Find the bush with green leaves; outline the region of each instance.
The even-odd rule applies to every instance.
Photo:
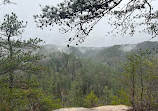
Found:
[[[0,83],[0,88],[1,86],[0,93],[0,110],[5,110],[22,111],[34,110],[43,111],[51,111],[51,110],[60,108],[60,104],[61,104],[59,99],[55,99],[54,97],[46,95],[44,91],[38,88],[38,83],[34,82],[37,81],[33,79],[31,80],[26,79],[21,80],[20,77],[17,81],[17,83],[14,88],[10,89],[9,87],[8,78],[1,78]]]
[[[85,104],[85,107],[94,107],[98,106],[99,103],[98,102],[99,98],[94,94],[94,90],[92,91],[91,91],[89,95],[88,94],[84,100]]]

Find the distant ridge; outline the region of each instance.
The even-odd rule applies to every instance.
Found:
[[[37,52],[46,56],[50,56],[49,57],[55,54],[57,54],[57,52],[70,54],[70,53],[74,55],[78,58],[83,58],[88,59],[86,58],[93,60],[97,62],[100,62],[107,65],[115,67],[116,66],[120,66],[117,64],[119,64],[126,60],[127,55],[128,55],[132,52],[138,53],[137,52],[141,50],[143,51],[147,50],[154,54],[158,54],[158,42],[155,42],[148,41],[144,42],[136,44],[130,44],[116,45],[109,47],[72,47],[72,46],[68,48],[68,47],[59,46],[55,45],[43,45],[41,49]]]

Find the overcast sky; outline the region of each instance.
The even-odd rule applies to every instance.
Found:
[[[19,20],[28,21],[28,24],[23,35],[23,39],[26,39],[38,37],[42,39],[47,43],[45,44],[53,44],[65,46],[68,44],[67,39],[68,38],[72,36],[72,34],[61,34],[58,29],[58,27],[53,27],[51,31],[50,31],[47,29],[42,30],[37,28],[35,23],[34,22],[33,15],[39,14],[41,12],[41,8],[39,6],[40,3],[42,6],[47,5],[54,5],[54,6],[58,3],[62,2],[64,0],[13,0],[18,4],[14,5],[9,5],[1,6],[0,11],[0,20],[4,19],[3,18],[3,15],[7,13],[10,14],[11,12],[15,12],[19,18]],[[80,44],[80,46],[95,47],[102,47],[111,46],[117,44],[133,44],[149,40],[151,37],[151,35],[145,34],[144,33],[138,34],[138,33],[131,37],[128,35],[127,35],[123,37],[121,35],[117,35],[117,37],[111,36],[106,36],[106,32],[111,29],[106,20],[104,19],[103,19],[95,26],[93,31],[91,32],[90,36],[86,38],[85,42],[82,44]],[[158,40],[157,38],[155,39],[152,40],[154,41]]]

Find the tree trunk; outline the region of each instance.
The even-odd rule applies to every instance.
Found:
[[[144,89],[143,78],[143,74],[142,65],[142,61],[140,57],[140,78],[141,82],[140,80],[141,88],[141,93],[140,97],[141,95],[140,100],[140,111],[143,111],[143,97]]]
[[[134,72],[135,72],[133,67],[132,78],[131,76],[132,88],[132,97],[131,95],[132,98],[131,103],[133,108],[135,108],[135,76]]]
[[[10,38],[10,36],[8,36],[8,40],[9,48],[9,56],[10,60],[12,60],[13,54],[12,44]],[[10,82],[9,88],[13,88],[13,73],[12,69],[9,73],[9,77],[10,75],[9,80],[9,84]]]

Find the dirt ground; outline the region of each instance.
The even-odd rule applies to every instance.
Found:
[[[81,107],[75,108],[76,107],[72,108],[65,108],[54,110],[55,111],[128,111],[132,108],[124,105],[106,105],[108,106],[103,106],[91,108],[83,108]]]

